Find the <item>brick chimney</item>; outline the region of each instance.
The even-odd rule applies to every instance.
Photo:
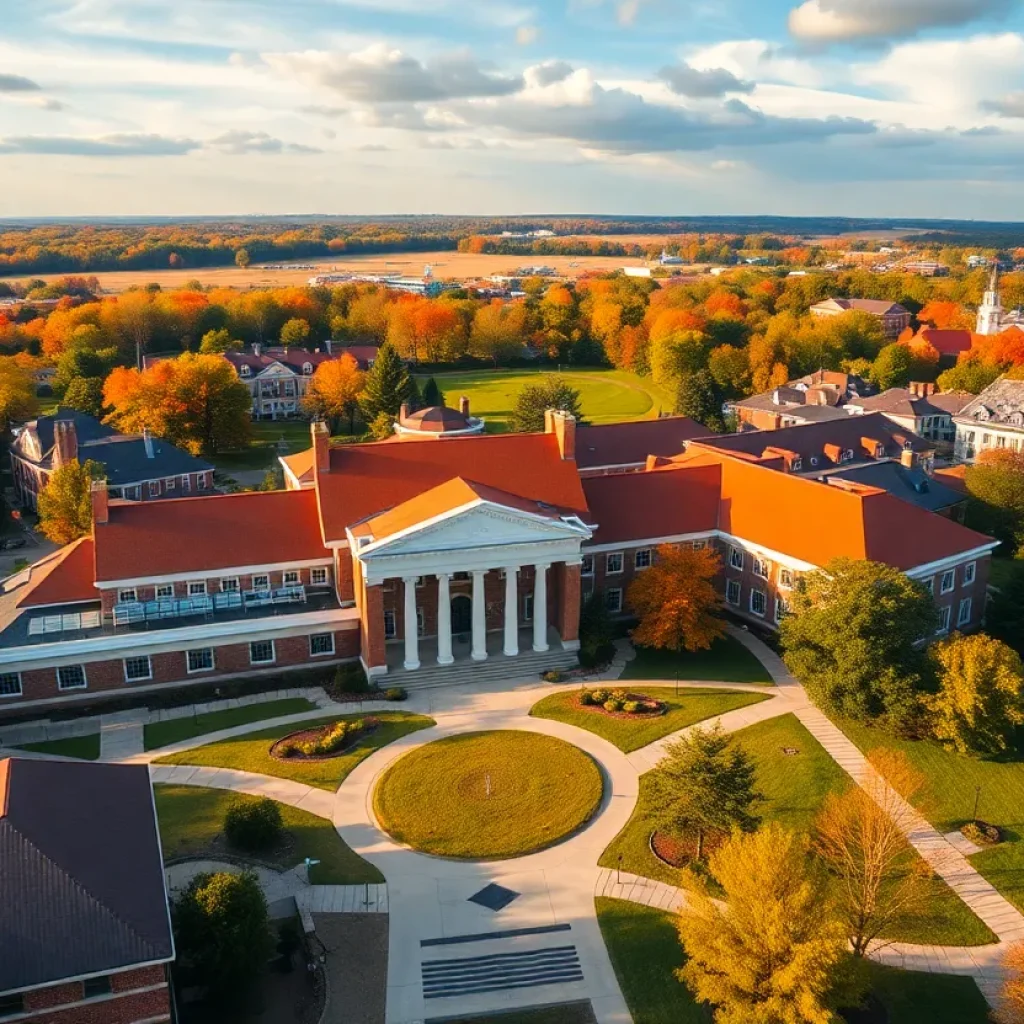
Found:
[[[319,474],[330,473],[330,437],[327,424],[322,421],[318,420],[311,423],[311,435],[315,458],[314,457],[315,472]]]
[[[470,415],[470,399],[466,396],[461,396],[459,400],[459,410],[462,415],[468,419]]]
[[[109,500],[106,480],[92,481],[91,488],[92,518],[95,525],[107,524],[109,520]]]
[[[575,460],[575,443],[576,419],[572,414],[557,410],[545,410],[545,433],[555,433],[562,460]]]
[[[55,468],[77,459],[78,451],[77,433],[74,422],[70,420],[56,420],[54,424],[54,441],[53,464]]]
[[[905,448],[901,451],[900,458],[900,462],[903,467],[908,468],[914,468],[917,464],[918,460],[918,456],[916,452],[909,448]]]
[[[408,402],[403,402],[400,407],[398,422],[403,425],[410,415],[410,406]]]

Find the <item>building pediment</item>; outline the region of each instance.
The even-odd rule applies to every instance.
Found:
[[[284,378],[296,376],[293,372],[281,363],[275,362],[267,366],[258,376],[263,379],[269,378],[286,377]]]

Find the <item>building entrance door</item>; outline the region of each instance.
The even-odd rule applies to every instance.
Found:
[[[472,630],[472,601],[467,595],[456,595],[451,600],[451,626],[453,634],[468,633]]]

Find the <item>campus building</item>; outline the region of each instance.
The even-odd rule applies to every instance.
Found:
[[[884,337],[895,340],[909,326],[912,318],[911,312],[898,303],[882,300],[856,298],[834,297],[810,306],[810,314],[817,316],[833,317],[852,311],[863,312],[878,319],[881,323]]]
[[[325,424],[313,423],[311,450],[289,458],[288,489],[136,504],[111,499],[102,483],[93,489],[93,533],[22,572],[0,597],[0,709],[95,699],[97,695],[360,661],[371,677],[416,681],[416,672],[487,663],[489,672],[519,656],[533,669],[568,665],[578,647],[581,600],[598,587],[613,614],[625,613],[629,580],[655,562],[659,544],[709,544],[723,555],[722,600],[737,613],[771,629],[783,613],[794,579],[840,556],[884,561],[932,585],[946,629],[974,629],[982,618],[989,557],[997,542],[872,486],[804,477],[775,443],[785,431],[683,441],[691,421],[657,421],[657,439],[649,423],[578,429],[572,415],[549,411],[541,433],[472,436],[331,446]],[[858,450],[886,444],[878,414],[861,418]],[[761,445],[756,452],[732,448],[735,437]],[[789,453],[820,449],[791,437]],[[656,449],[638,468],[637,450],[653,442]],[[840,464],[848,444],[832,452]]]
[[[955,425],[955,452],[958,459],[969,462],[985,451],[1003,449],[1017,452],[1024,451],[1024,381],[1001,377],[976,396],[953,417]]]

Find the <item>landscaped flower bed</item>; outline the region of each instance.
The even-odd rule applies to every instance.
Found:
[[[289,734],[273,744],[270,749],[271,756],[280,760],[299,761],[318,761],[340,756],[360,739],[375,729],[378,723],[375,718],[354,720],[342,720],[315,728],[302,730]]]
[[[651,850],[658,859],[671,867],[680,868],[688,866],[695,858],[697,851],[696,836],[679,837],[656,829],[651,835],[649,842]],[[704,836],[704,853],[705,857],[725,840],[725,836],[718,835]]]
[[[996,826],[980,820],[976,820],[963,825],[960,830],[961,834],[970,841],[980,846],[988,846],[995,845],[1001,842],[1002,838],[1001,830]]]
[[[581,708],[592,712],[623,718],[631,718],[639,716],[659,716],[665,713],[667,707],[664,703],[641,693],[630,692],[625,690],[584,689],[579,693],[578,703]]]

